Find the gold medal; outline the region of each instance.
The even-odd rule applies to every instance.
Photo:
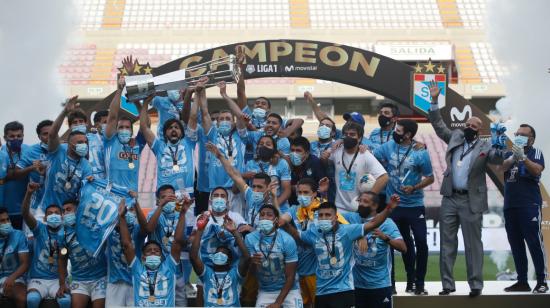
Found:
[[[68,252],[67,247],[66,249],[65,247],[61,249],[60,252],[61,255],[65,256]]]
[[[180,169],[179,165],[175,164],[174,164],[172,169],[174,170],[172,171],[179,172],[180,170]]]
[[[224,304],[223,303],[223,300],[220,296],[217,300],[217,304],[220,305]]]
[[[51,256],[48,257],[48,262],[50,265],[54,264],[54,258]]]
[[[132,170],[135,168],[135,164],[133,162],[129,162],[128,164],[128,168]]]
[[[72,186],[70,182],[66,182],[64,187],[65,187],[66,190],[70,190]]]
[[[268,260],[264,260],[262,263],[262,266],[265,267],[269,267],[269,261]]]
[[[148,298],[148,301],[152,303],[153,302],[154,302],[156,298],[155,297],[154,295],[150,295]]]
[[[330,260],[330,263],[331,265],[335,265],[337,262],[337,258],[336,257],[332,257]]]

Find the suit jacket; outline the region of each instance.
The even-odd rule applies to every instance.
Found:
[[[473,213],[481,213],[488,210],[486,172],[488,163],[495,164],[502,164],[503,160],[501,151],[494,149],[488,141],[480,139],[475,145],[470,155],[472,155],[468,177],[468,192],[470,208]],[[446,153],[446,161],[447,167],[445,171],[440,191],[441,195],[449,197],[453,194],[452,167],[452,153],[455,148],[463,146],[465,140],[463,131],[460,129],[450,130],[443,121],[439,110],[429,112],[429,119],[437,134],[448,146]]]

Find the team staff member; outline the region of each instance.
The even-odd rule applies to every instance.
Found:
[[[307,138],[301,136],[294,138],[291,142],[291,152],[289,157],[291,164],[291,177],[292,193],[289,199],[289,204],[296,205],[298,204],[296,186],[299,181],[304,178],[311,178],[317,183],[326,176],[326,172],[322,166],[319,158],[311,153],[311,145]]]

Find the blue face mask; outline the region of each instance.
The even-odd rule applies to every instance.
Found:
[[[318,223],[317,223],[320,230],[324,233],[326,233],[332,230],[333,227],[332,222],[331,220],[318,220]]]
[[[13,230],[11,223],[3,223],[5,224],[0,224],[0,235],[2,236],[6,236],[10,234]],[[6,245],[5,243],[4,245]]]
[[[517,135],[519,136],[515,136],[514,140],[514,144],[519,147],[523,148],[523,147],[527,146],[528,142],[528,138],[529,137],[525,136]]]
[[[76,132],[77,131],[85,134],[87,132],[87,128],[86,125],[82,124],[78,124],[78,125],[71,126],[73,127],[71,128],[72,132]]]
[[[119,141],[123,144],[127,144],[130,140],[132,136],[132,132],[130,130],[126,129],[122,129],[118,131],[118,137]]]
[[[228,257],[225,253],[219,252],[216,253],[209,256],[214,264],[219,266],[226,265],[228,261]]]
[[[85,143],[75,144],[75,151],[77,155],[81,157],[85,157],[88,153],[88,145]]]
[[[302,195],[298,195],[297,198],[297,200],[301,207],[306,207],[310,205],[312,200],[312,196]]]
[[[68,213],[63,216],[63,220],[64,226],[74,226],[76,223],[76,217],[75,213]]]
[[[102,132],[100,133],[105,134],[106,128],[107,128],[107,124],[102,124],[100,125],[101,131]]]
[[[61,215],[57,214],[51,214],[47,216],[46,221],[48,226],[55,229],[56,228],[58,228],[62,223],[62,219]]]
[[[268,234],[273,229],[274,225],[273,221],[264,219],[259,221],[257,226],[261,233]]]
[[[229,135],[232,129],[232,123],[229,121],[220,121],[218,125],[218,131],[224,136],[225,136]]]
[[[180,100],[180,94],[179,90],[168,90],[167,93],[168,98],[173,102],[176,102]]]
[[[145,257],[145,267],[146,267],[151,270],[155,270],[158,269],[161,263],[161,257],[156,255],[150,255]]]
[[[125,215],[125,219],[127,223],[128,226],[130,226],[134,225],[137,219],[136,214],[132,212],[127,212]]]
[[[302,155],[298,153],[294,152],[291,152],[290,154],[290,158],[292,165],[296,166],[300,166],[302,163]]]
[[[227,208],[227,203],[225,199],[221,198],[213,198],[212,201],[212,208],[214,212],[218,212],[219,213],[224,212]]]
[[[163,213],[168,214],[170,214],[174,212],[176,205],[174,201],[172,201],[165,204],[162,209]]]
[[[252,199],[254,204],[257,204],[263,202],[264,198],[264,194],[265,193],[261,192],[254,191],[252,194]]]
[[[11,140],[8,140],[7,143],[10,150],[14,152],[20,152],[21,150],[22,145],[23,141],[22,139],[15,139]]]
[[[257,119],[264,119],[266,115],[266,110],[265,110],[261,108],[255,108],[253,111],[253,117]]]
[[[332,130],[328,126],[322,125],[320,126],[319,127],[317,133],[319,139],[329,139],[331,135]]]

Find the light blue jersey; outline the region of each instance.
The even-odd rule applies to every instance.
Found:
[[[42,208],[44,209],[48,206],[54,204],[61,206],[67,200],[77,200],[79,195],[80,188],[82,187],[82,181],[93,174],[89,163],[84,157],[76,160],[68,156],[67,150],[67,146],[59,146],[54,152],[50,152],[48,156],[49,166],[45,183],[45,192],[42,201]]]
[[[393,129],[387,130],[381,130],[381,128],[374,128],[371,132],[368,138],[370,142],[370,147],[371,151],[375,151],[377,149],[383,144],[393,140],[392,136],[393,132]]]
[[[128,284],[132,284],[132,279],[129,266],[124,255],[120,239],[120,234],[118,228],[115,228],[109,236],[107,243],[106,255],[108,259],[108,282],[111,283],[123,282]],[[143,246],[145,237],[140,234],[140,227],[137,220],[134,225],[130,225],[128,226],[135,252],[137,257],[141,256],[141,250]]]
[[[226,137],[222,136],[218,131],[217,127],[213,125],[210,130],[207,136],[207,141],[208,141],[216,145],[220,152],[231,164],[238,172],[242,173],[244,170],[244,165],[245,145],[242,141],[238,132],[234,130]],[[233,181],[223,167],[220,161],[210,152],[207,153],[209,163],[208,167],[209,187],[212,190],[217,187],[231,188],[233,185]]]
[[[83,248],[76,235],[75,228],[65,226],[65,235],[64,239],[65,245],[68,251],[68,255],[71,265],[71,274],[73,281],[93,281],[101,279],[107,275],[107,261],[105,257],[105,249],[101,250],[97,257],[93,258],[93,252],[90,252]]]
[[[309,245],[297,245],[298,252],[299,262],[298,261],[297,271],[300,276],[306,276],[315,275],[317,268],[317,259],[314,248]],[[289,213],[297,229],[301,230],[301,232],[305,232],[307,230],[312,229],[315,225],[313,221],[307,220],[300,222],[297,216],[297,211],[299,208],[299,206],[292,206],[289,211]],[[318,215],[318,211],[314,211],[314,219],[317,219]]]
[[[389,202],[391,195],[398,194],[401,198],[399,206],[408,207],[417,207],[424,206],[423,195],[423,190],[416,190],[409,194],[405,194],[400,188],[404,186],[413,186],[417,184],[422,180],[422,176],[428,177],[433,175],[432,167],[429,155],[425,149],[419,150],[414,150],[414,144],[407,146],[400,146],[392,140],[381,146],[373,153],[385,168],[389,175],[389,182],[386,188],[387,201]]]
[[[368,243],[368,248],[366,252],[360,252],[356,241],[353,247],[353,254],[355,261],[355,265],[353,268],[353,275],[355,288],[368,289],[375,289],[389,287],[391,286],[391,273],[392,267],[391,256],[391,252],[389,244],[378,238],[373,237],[373,233],[369,233],[364,236]],[[392,239],[403,239],[395,223],[388,217],[378,228]],[[373,218],[363,219],[356,213],[343,214],[350,223],[366,223]]]
[[[40,143],[30,146],[28,152],[17,162],[16,166],[21,169],[24,169],[28,167],[32,166],[34,161],[40,161],[46,168],[49,166],[48,155],[48,150],[47,145]],[[35,183],[39,183],[41,185],[39,189],[32,194],[31,201],[31,209],[37,209],[43,197],[45,189],[44,185],[45,181],[45,176],[36,171],[32,171],[29,175],[29,180]]]
[[[257,231],[248,234],[245,239],[246,246],[251,256],[257,253],[262,253],[262,263],[256,274],[259,284],[259,291],[270,292],[280,291],[285,283],[286,279],[285,270],[285,265],[288,263],[298,262],[297,246],[293,238],[283,230],[276,230],[276,232],[266,236]],[[298,290],[298,279],[295,279],[294,284],[290,290]]]
[[[314,247],[315,253],[317,257],[316,284],[317,286],[316,295],[324,295],[354,290],[352,271],[352,254],[354,241],[363,236],[363,230],[364,226],[361,224],[339,224],[337,231],[324,234],[319,232],[317,225],[300,234],[302,240],[306,243]]]
[[[157,242],[161,244],[163,252],[164,257],[170,256],[171,251],[171,247],[174,240],[174,236],[177,224],[179,217],[180,212],[174,212],[168,215],[162,212],[159,217],[157,226],[153,232],[154,233],[149,234],[149,239]],[[154,214],[154,210],[151,210],[148,216],[148,222]]]
[[[183,190],[192,195],[194,191],[194,181],[195,177],[194,164],[194,153],[197,137],[196,131],[191,131],[188,129],[184,138],[180,139],[178,143],[174,144],[168,143],[156,138],[153,143],[152,150],[156,157],[157,161],[157,188],[167,184],[172,185],[176,191]]]
[[[19,254],[29,252],[27,240],[23,232],[14,228],[6,237],[0,236],[0,279],[7,277],[14,273],[21,264],[19,257]]]
[[[22,201],[25,195],[28,182],[28,176],[22,179],[5,181],[3,186],[4,188],[4,205],[7,209],[9,215],[21,215],[21,207]],[[23,144],[20,153],[14,153],[10,156],[7,147],[4,145],[1,150],[4,154],[7,159],[6,172],[12,168],[14,169],[19,161],[29,153],[30,147]]]
[[[123,144],[119,141],[118,133],[105,140],[105,154],[106,178],[113,183],[120,186],[125,187],[129,190],[137,192],[138,190],[139,172],[141,157],[140,157],[143,146],[140,145],[132,139],[128,144]]]
[[[200,274],[199,277],[203,283],[204,293],[204,303],[206,307],[240,307],[240,302],[239,297],[241,288],[244,278],[239,273],[238,266],[232,266],[229,272],[215,272],[211,266],[206,266],[205,264],[203,273]]]
[[[266,135],[264,131],[263,130],[259,130],[257,131],[248,131],[246,137],[244,140],[252,145],[253,149],[253,152],[256,153],[256,149],[258,142],[261,138],[262,137]],[[285,155],[289,155],[290,153],[290,143],[287,137],[281,138],[280,139],[277,135],[273,135],[275,136],[272,136],[275,141],[277,145],[277,150]]]
[[[98,133],[87,133],[86,135],[88,139],[89,153],[89,157],[88,159],[92,169],[92,173],[95,178],[105,178],[105,166],[104,141],[104,137],[101,133],[97,132]]]
[[[57,260],[60,249],[65,246],[64,241],[64,231],[61,226],[57,232],[50,231],[47,226],[38,220],[36,227],[32,230],[34,238],[32,259],[30,267],[29,278],[36,279],[57,280],[59,277]]]
[[[159,96],[155,96],[152,102],[152,106],[157,110],[159,117],[159,121],[157,129],[157,135],[159,139],[163,140],[163,127],[165,122],[171,119],[176,119],[180,120],[180,114],[184,106],[184,104],[182,100],[175,102],[170,99],[171,98]]]
[[[320,143],[319,141],[315,141],[311,142],[310,147],[310,153],[320,158],[322,153],[327,150],[331,148],[335,141],[333,140],[329,141],[331,142],[325,143]]]
[[[146,269],[139,258],[135,257],[132,261],[130,265],[132,275],[134,295],[134,305],[138,307],[171,307],[175,306],[175,291],[176,269],[179,265],[179,261],[174,260],[174,258],[169,254],[162,262],[159,268],[155,271],[150,271]],[[154,286],[154,292],[149,287],[149,285]],[[150,296],[153,292],[153,297]]]
[[[245,169],[246,172],[263,173],[267,173],[271,178],[276,177],[279,182],[277,193],[277,196],[280,196],[282,192],[281,181],[291,181],[291,173],[290,168],[286,160],[282,159],[278,159],[277,165],[273,165],[270,163],[259,160],[251,160],[247,162]],[[289,205],[288,201],[283,202],[285,203],[278,205],[282,213],[287,213]]]
[[[215,266],[210,258],[210,255],[216,253],[217,247],[224,246],[231,250],[233,257],[233,264],[238,263],[240,256],[240,252],[235,244],[235,239],[233,235],[222,227],[223,221],[223,217],[217,217],[217,218],[212,215],[202,235],[200,246],[200,256],[206,266]],[[234,222],[238,225],[240,222]]]
[[[206,148],[204,142],[198,142],[198,151],[197,160],[198,158],[197,167],[197,190],[201,192],[210,192],[208,175],[209,157],[210,156]],[[197,134],[198,140],[205,140],[206,136],[203,127],[198,125],[197,130]]]
[[[259,220],[259,211],[262,205],[264,204],[263,199],[259,201],[255,202],[254,199],[254,193],[252,188],[248,186],[247,187],[244,194],[247,209],[247,215],[246,219],[247,223],[253,226],[254,227],[256,226]]]

